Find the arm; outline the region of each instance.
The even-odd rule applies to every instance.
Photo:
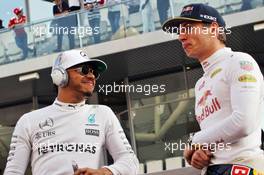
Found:
[[[232,59],[232,64],[229,64],[229,72],[226,72],[226,80],[230,87],[230,91],[232,111],[231,115],[226,118],[221,122],[218,123],[211,127],[205,129],[196,133],[193,139],[193,143],[214,143],[220,141],[227,143],[232,143],[238,140],[243,137],[247,136],[258,128],[260,123],[260,117],[258,111],[260,110],[263,99],[263,77],[257,64],[249,55],[244,54],[240,54],[238,59],[238,57]],[[242,60],[248,61],[253,68],[253,70],[249,71],[242,69],[240,64]],[[247,58],[249,59],[241,59],[241,57]]]
[[[60,14],[57,9],[57,5],[54,5],[53,8],[53,15],[56,16]]]
[[[22,25],[23,24],[27,23],[27,17],[25,16],[22,17],[23,19]]]
[[[115,163],[109,166],[106,166],[106,168],[110,169],[114,175],[136,175],[138,171],[139,167],[139,163],[137,158],[134,153],[129,143],[119,122],[117,118],[113,112],[110,108],[107,108],[107,114],[106,114],[110,119],[109,118],[109,123],[106,129],[106,147],[113,158]]]
[[[53,15],[55,16],[59,16],[64,15],[69,13],[69,8],[68,4],[63,2],[62,7],[63,7],[63,11],[61,12],[59,11],[57,5],[54,5],[53,8]]]
[[[69,13],[70,9],[68,3],[67,3],[63,1],[62,2],[63,10],[62,14],[64,14],[64,15]]]
[[[10,150],[6,166],[4,173],[4,175],[22,175],[24,174],[28,164],[31,151],[30,136],[29,138],[28,131],[28,125],[26,120],[22,117],[17,123],[11,139]]]
[[[16,19],[15,18],[11,18],[8,25],[8,28],[13,29],[15,26],[15,21]]]

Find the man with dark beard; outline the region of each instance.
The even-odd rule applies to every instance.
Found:
[[[96,175],[136,175],[138,170],[138,160],[135,155],[129,144],[118,120],[110,108],[102,105],[89,105],[85,104],[85,99],[91,95],[94,89],[96,81],[99,77],[99,74],[105,71],[107,67],[103,61],[96,59],[90,59],[83,51],[77,50],[70,50],[60,54],[53,65],[51,76],[54,84],[58,85],[58,96],[52,105],[26,114],[19,119],[14,131],[11,142],[9,156],[4,175],[22,175],[25,171],[30,157],[31,160],[32,175],[60,174],[67,175],[79,175],[83,174]],[[100,161],[104,147],[108,150],[114,160],[114,164],[107,166],[101,166]]]

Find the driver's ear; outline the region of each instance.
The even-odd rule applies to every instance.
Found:
[[[214,22],[212,24],[211,22],[210,29],[210,33],[212,36],[213,37],[217,37],[219,32],[219,27],[218,23]]]

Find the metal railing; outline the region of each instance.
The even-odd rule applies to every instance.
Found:
[[[139,4],[134,11],[129,9],[130,8],[129,4],[130,0],[126,1],[122,1],[122,3],[116,4],[110,6],[106,5],[98,9],[101,15],[100,19],[95,22],[88,20],[96,16],[87,10],[81,10],[64,16],[47,19],[26,24],[20,28],[25,30],[27,34],[27,46],[23,47],[22,49],[18,47],[17,40],[14,30],[9,29],[0,31],[0,64],[6,64],[27,59],[37,58],[41,56],[59,52],[58,47],[57,37],[59,37],[60,33],[63,33],[63,41],[61,50],[66,50],[76,48],[80,48],[95,44],[114,40],[127,37],[134,35],[138,35],[148,31],[153,31],[161,29],[161,20],[160,16],[162,12],[165,13],[166,18],[170,18],[179,15],[182,7],[189,3],[206,3],[215,7],[223,14],[228,14],[240,11],[243,5],[242,0],[227,0],[223,1],[215,0],[198,0],[194,1],[172,0],[168,0],[169,4],[168,11],[163,12],[160,7],[164,5],[164,4],[157,3],[157,0],[150,0],[150,6],[142,10]],[[107,18],[107,14],[110,8],[116,8],[120,10],[120,16],[119,25],[117,25],[117,32],[112,32],[113,26],[111,26],[112,22]],[[264,5],[258,0],[254,0],[252,6],[246,8],[255,8]],[[97,23],[98,28],[97,29],[90,27]],[[154,23],[154,28],[145,25],[153,25],[150,22]],[[22,54],[23,48],[26,55]],[[67,42],[70,38],[73,42]],[[148,10],[150,12],[145,12],[144,10]],[[61,22],[65,24],[57,24]],[[66,34],[70,32],[71,34]]]

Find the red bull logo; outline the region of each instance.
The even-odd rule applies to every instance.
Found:
[[[192,6],[188,6],[183,8],[181,13],[188,12],[193,10],[193,7]]]
[[[202,108],[202,112],[201,114],[196,116],[196,121],[197,119],[198,123],[202,123],[201,122],[212,114],[221,109],[220,103],[218,101],[216,97],[212,99],[210,104],[205,106],[205,107]]]
[[[208,97],[208,96],[212,95],[211,90],[206,90],[204,93],[204,94],[200,99],[197,104],[199,106],[205,106],[206,101]]]

